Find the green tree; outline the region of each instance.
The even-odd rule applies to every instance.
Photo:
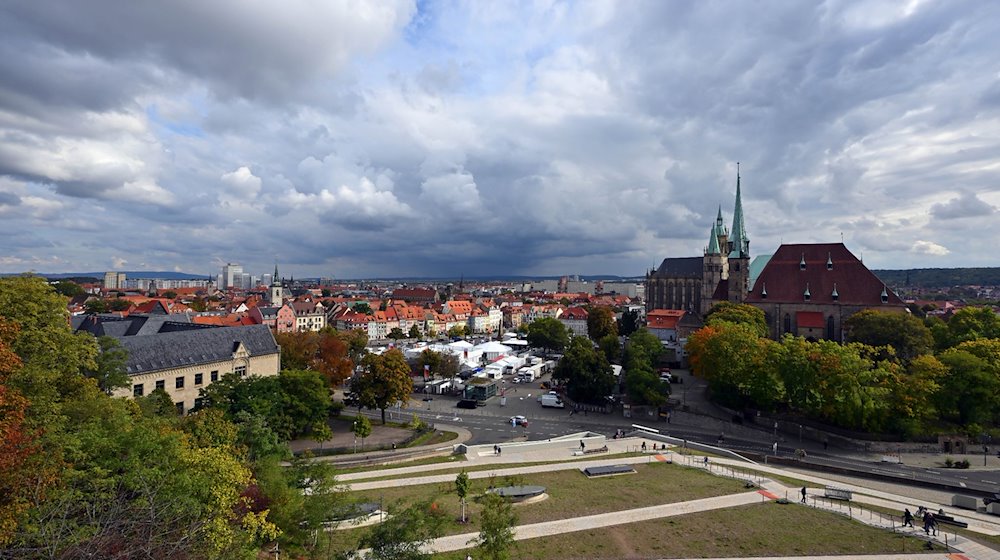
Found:
[[[998,379],[989,372],[990,366],[986,361],[965,350],[954,348],[942,353],[939,357],[940,362],[948,368],[949,372],[941,382],[941,390],[935,394],[935,401],[941,414],[964,425],[985,423],[990,419],[997,405]]]
[[[604,306],[596,306],[589,309],[587,320],[588,335],[593,340],[597,341],[609,336],[617,337],[618,331],[613,311],[610,307]]]
[[[368,315],[373,315],[373,311],[370,306],[368,302],[356,302],[352,307],[354,311]]]
[[[403,332],[399,327],[393,327],[388,334],[388,338],[395,340],[403,339],[406,336]]]
[[[452,338],[465,336],[466,332],[466,325],[456,325],[448,329],[447,335]]]
[[[768,337],[768,328],[765,316],[762,310],[751,305],[724,301],[713,305],[706,317],[705,324],[712,325],[722,322],[747,325],[752,331],[760,337]]]
[[[909,362],[918,356],[931,353],[934,342],[931,332],[920,319],[905,313],[890,313],[873,310],[865,310],[850,316],[844,324],[848,340],[872,346],[890,346],[904,362]]]
[[[611,363],[617,363],[621,360],[622,354],[622,346],[617,335],[609,334],[597,341],[600,349],[604,354],[607,360]]]
[[[95,314],[106,313],[108,310],[108,305],[106,300],[95,298],[87,300],[84,304],[85,312],[88,314]]]
[[[172,300],[177,298],[178,296],[177,292],[170,290],[168,290],[161,295],[161,297]]]
[[[372,434],[372,426],[370,421],[365,415],[358,414],[355,418],[353,424],[353,432],[356,438],[360,438],[362,441],[362,451],[364,448],[364,440]]]
[[[444,518],[429,501],[414,504],[401,511],[395,511],[398,507],[390,508],[390,515],[382,522],[372,526],[368,533],[360,540],[360,546],[369,549],[364,556],[365,560],[424,560],[430,558],[430,554],[423,551],[424,546],[442,534]]]
[[[618,322],[618,333],[622,336],[628,337],[642,325],[639,316],[639,312],[635,310],[629,310],[622,313],[621,317]]]
[[[281,372],[278,377],[281,399],[276,411],[272,411],[276,416],[280,416],[288,427],[286,432],[290,438],[307,433],[317,424],[324,424],[328,418],[331,402],[329,389],[324,379],[319,373],[314,371],[291,370]],[[263,378],[250,380],[256,382]]]
[[[462,509],[461,518],[462,523],[466,523],[466,498],[471,488],[471,481],[467,473],[463,469],[457,476],[455,481],[456,493],[459,497]]]
[[[126,367],[128,353],[114,337],[102,336],[96,339],[100,350],[96,357],[94,368],[85,367],[83,371],[84,375],[97,381],[99,389],[110,395],[115,389],[131,386],[131,378],[127,375]]]
[[[407,337],[411,339],[421,339],[421,333],[419,329],[416,324],[411,326],[408,332]]]
[[[956,312],[947,322],[950,333],[951,344],[956,345],[962,342],[984,338],[1000,338],[1000,318],[990,307],[966,307]]]
[[[562,351],[567,345],[569,341],[569,336],[568,331],[564,325],[558,319],[546,317],[537,319],[528,325],[528,331],[527,340],[530,346],[537,348],[544,348],[553,351]]]
[[[354,377],[351,386],[361,405],[371,409],[381,409],[382,424],[386,423],[385,413],[387,408],[397,402],[407,403],[413,390],[413,384],[409,367],[400,350],[396,349],[391,349],[380,355],[368,354],[362,361],[362,371]]]
[[[75,282],[63,280],[56,283],[55,290],[61,295],[72,298],[73,297],[84,293],[84,289]]]
[[[129,309],[132,305],[132,303],[125,299],[115,298],[117,299],[112,299],[107,302],[108,311],[125,311]]]
[[[611,368],[603,354],[595,350],[591,342],[583,337],[576,337],[572,340],[563,357],[559,362],[553,374],[553,379],[566,383],[567,393],[574,401],[590,403],[603,403],[604,397],[612,393],[615,381]]]
[[[514,527],[518,521],[510,503],[504,498],[495,493],[486,493],[481,500],[483,507],[481,514],[480,532],[478,538],[474,541],[481,558],[492,560],[509,560],[511,556],[511,549],[514,544]]]

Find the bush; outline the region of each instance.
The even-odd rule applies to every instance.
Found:
[[[960,460],[962,461],[957,461],[955,464],[955,468],[962,469],[968,469],[970,466],[970,462],[967,460]]]
[[[944,459],[944,464],[945,468],[951,468],[954,466],[954,462],[952,458],[948,457]]]

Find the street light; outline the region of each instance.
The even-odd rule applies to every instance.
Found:
[[[357,421],[356,419],[353,423],[354,439],[354,452],[356,455],[357,449]]]

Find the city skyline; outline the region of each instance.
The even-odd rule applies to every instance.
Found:
[[[739,161],[750,258],[774,252],[781,243],[844,243],[873,270],[993,266],[1000,233],[993,227],[1000,202],[1000,60],[1000,6],[983,2],[642,3],[560,2],[533,5],[447,2],[309,3],[124,4],[101,0],[94,2],[12,3],[0,9],[0,273],[153,270],[216,273],[229,261],[251,271],[269,272],[276,260],[290,276],[339,278],[598,275],[640,276],[667,256],[700,256],[719,207],[730,223]]]

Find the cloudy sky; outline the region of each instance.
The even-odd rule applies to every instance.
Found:
[[[341,277],[519,274],[640,274],[666,256],[700,255],[719,204],[730,223],[739,160],[751,253],[770,253],[782,242],[844,242],[872,268],[997,266],[1000,235],[1000,3],[976,0],[855,2],[757,1],[460,2],[189,0],[156,2],[45,0],[0,4],[0,272],[160,269],[213,274],[228,260],[258,274],[277,262],[285,273]]]

